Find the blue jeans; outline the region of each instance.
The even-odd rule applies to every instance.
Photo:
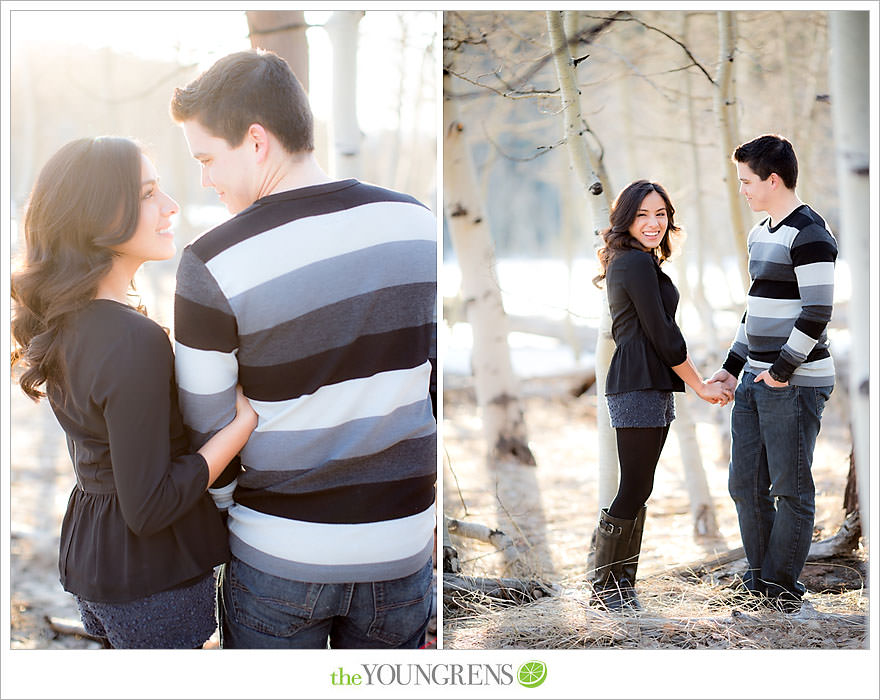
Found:
[[[289,649],[326,648],[418,648],[423,645],[432,607],[432,578],[433,566],[431,560],[415,574],[395,580],[360,583],[328,584],[294,581],[273,576],[256,569],[234,557],[223,568],[218,589],[218,613],[221,647],[254,649],[279,648]]]
[[[789,386],[775,389],[762,382],[754,383],[755,374],[745,373],[736,390],[731,420],[732,445],[728,489],[736,506],[741,536],[749,567],[745,583],[751,590],[773,597],[799,601],[806,589],[798,580],[806,561],[812,538],[815,509],[815,489],[811,471],[814,449],[825,403],[831,395],[832,387]]]

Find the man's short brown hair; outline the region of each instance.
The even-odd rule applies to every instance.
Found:
[[[798,163],[792,144],[784,137],[774,134],[765,134],[737,147],[732,156],[732,161],[744,163],[764,181],[774,172],[781,178],[786,188],[794,190],[797,184],[798,172]]]
[[[285,60],[273,52],[257,49],[233,53],[222,58],[184,88],[176,88],[170,106],[172,118],[178,123],[195,120],[215,136],[222,138],[234,149],[241,144],[251,124],[258,123],[277,137],[287,151],[291,153],[314,151],[313,118],[307,96],[301,84]]]

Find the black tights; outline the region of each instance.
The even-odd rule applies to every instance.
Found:
[[[634,519],[652,492],[655,470],[669,431],[669,426],[646,428],[616,428],[616,434],[620,472],[620,480],[617,494],[609,509],[609,514],[614,517],[629,520]]]

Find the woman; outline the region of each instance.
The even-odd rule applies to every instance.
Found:
[[[14,351],[11,362],[24,366],[18,384],[34,401],[46,396],[66,435],[77,483],[72,492],[62,526],[59,565],[62,586],[76,597],[85,629],[114,648],[200,648],[215,630],[213,567],[229,559],[227,531],[207,489],[246,442],[256,425],[256,415],[239,390],[236,417],[194,454],[190,453],[178,407],[171,345],[165,331],[127,300],[135,273],[145,261],[170,259],[176,252],[169,218],[179,211],[176,202],[160,189],[154,166],[135,143],[125,138],[104,137],[74,141],[61,148],[44,166],[33,189],[25,220],[26,251],[23,267],[12,278]]]
[[[674,415],[673,392],[683,391],[686,383],[706,402],[724,404],[731,399],[730,391],[718,383],[708,383],[700,377],[687,352],[686,343],[674,319],[679,297],[677,289],[660,267],[672,252],[671,236],[681,230],[674,223],[674,209],[666,192],[659,184],[641,180],[631,183],[616,197],[610,217],[611,227],[602,233],[606,244],[598,253],[602,271],[593,281],[598,286],[605,279],[616,347],[606,379],[606,397],[612,427],[616,430],[620,475],[618,493],[608,509],[602,508],[596,534],[593,602],[606,608],[639,607],[634,588],[647,502],[652,490],[655,470]]]

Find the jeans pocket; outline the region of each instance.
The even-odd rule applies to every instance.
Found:
[[[227,588],[228,616],[235,622],[258,632],[276,637],[289,637],[310,623],[324,585],[319,583],[298,582],[276,577],[253,568],[235,558],[227,564],[224,584]]]
[[[784,386],[778,387],[772,386],[766,382],[762,382],[765,387],[772,393],[789,393],[795,389],[796,385],[789,383]]]
[[[373,583],[375,611],[374,618],[367,635],[391,645],[399,645],[414,636],[429,620],[431,609],[432,581],[433,563],[429,561],[422,569],[414,574],[398,579]]]
[[[829,386],[824,387],[818,387],[814,388],[815,408],[817,417],[821,420],[826,403],[829,399],[833,388]]]

